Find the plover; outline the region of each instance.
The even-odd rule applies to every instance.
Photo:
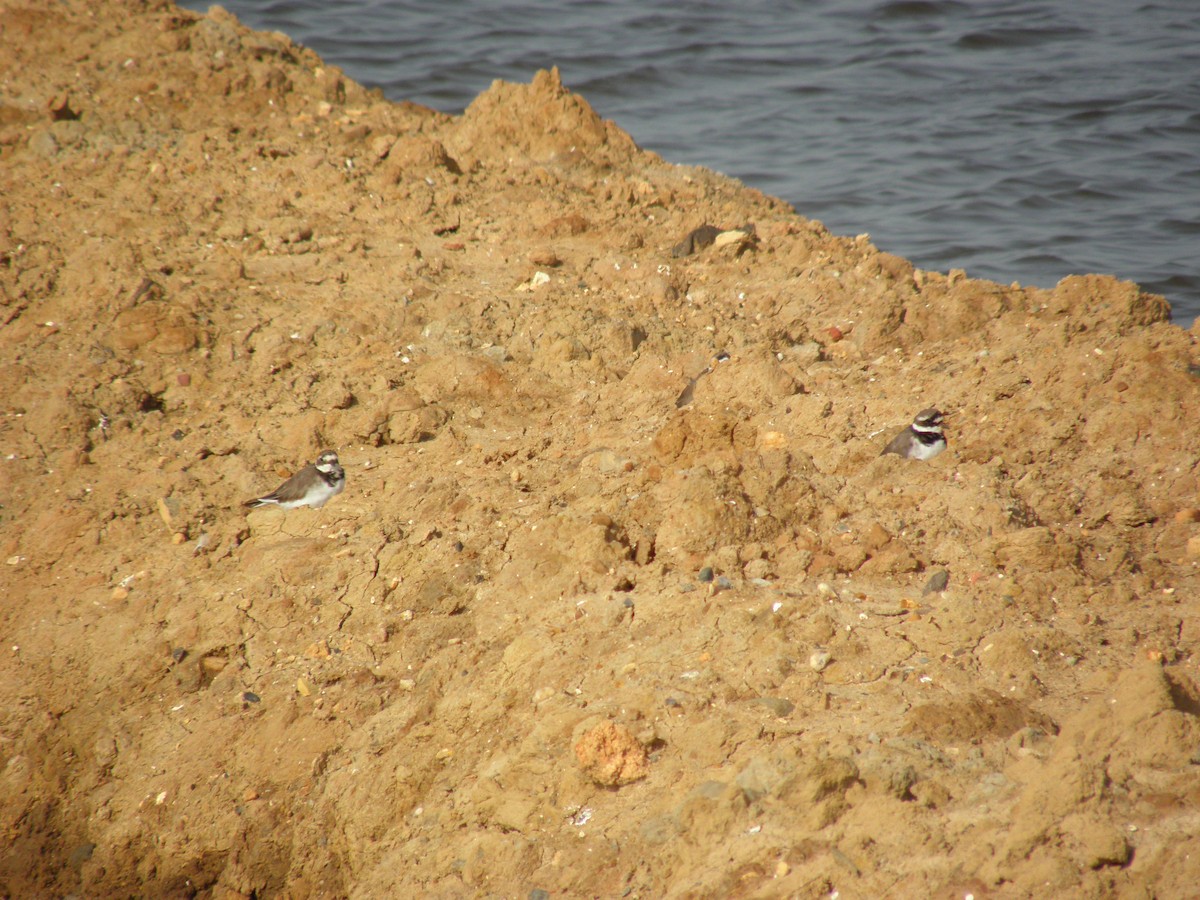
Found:
[[[911,424],[892,439],[881,453],[883,455],[891,453],[909,459],[930,460],[947,448],[947,442],[942,429],[943,415],[937,408],[927,408],[918,413]]]
[[[709,364],[693,378],[689,382],[676,399],[676,408],[681,408],[691,403],[694,398],[694,391],[701,378],[705,375],[711,373],[716,365],[728,361],[732,358],[726,351],[722,350],[711,359]]]
[[[332,497],[342,492],[345,485],[345,473],[334,450],[326,450],[321,453],[315,463],[306,466],[286,481],[274,491],[261,497],[248,501],[244,505],[251,508],[269,505],[274,505],[282,509],[292,509],[302,506],[320,508]]]

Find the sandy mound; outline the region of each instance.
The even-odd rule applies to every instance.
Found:
[[[458,119],[369,93],[284,36],[252,33],[218,8],[203,18],[161,2],[94,3],[7,3],[2,13],[7,92],[0,110],[0,442],[0,551],[3,625],[0,890],[10,896],[829,896],[1185,896],[1200,880],[1194,793],[1200,716],[1196,645],[1200,632],[1200,354],[1195,335],[1168,324],[1165,301],[1105,276],[1073,277],[1046,291],[925,272],[727,179],[648,155],[546,71],[528,85],[494,84]],[[329,446],[340,451],[349,486],[320,512],[240,509]],[[924,464],[877,454],[919,408],[947,410],[951,450]]]

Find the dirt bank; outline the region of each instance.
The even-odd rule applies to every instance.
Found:
[[[250,32],[218,8],[203,18],[160,1],[0,6],[0,586],[0,893],[10,896],[857,897],[1186,896],[1200,883],[1196,780],[1199,747],[1200,335],[1169,324],[1164,300],[1106,276],[1073,277],[1046,291],[924,271],[726,178],[647,154],[546,71],[528,85],[494,84],[460,118],[381,99],[282,35]],[[318,512],[241,509],[329,446],[348,471],[347,490]],[[877,455],[889,437],[930,404],[946,410],[950,450],[925,463]],[[704,224],[742,231],[707,244],[682,240]]]

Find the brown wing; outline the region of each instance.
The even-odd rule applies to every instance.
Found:
[[[881,453],[881,456],[890,453],[903,456],[907,455],[911,440],[909,429],[906,428],[895,436],[887,445]]]
[[[319,474],[314,465],[309,464],[302,469],[269,494],[247,501],[244,505],[249,507],[269,502],[284,503],[298,500],[302,498],[315,478],[319,478]]]

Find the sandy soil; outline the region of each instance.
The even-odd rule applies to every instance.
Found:
[[[283,35],[252,33],[218,8],[202,18],[165,2],[8,2],[0,7],[0,622],[0,893],[8,896],[301,897],[1184,897],[1200,883],[1200,569],[1200,334],[1170,325],[1164,300],[1106,276],[1075,276],[1046,291],[924,271],[726,178],[647,154],[546,71],[527,85],[496,83],[457,118],[368,92]],[[320,510],[242,510],[328,446],[348,468],[347,490]],[[947,410],[951,450],[926,463],[878,456],[889,437],[930,404]],[[755,231],[681,247],[694,228],[747,226]]]

